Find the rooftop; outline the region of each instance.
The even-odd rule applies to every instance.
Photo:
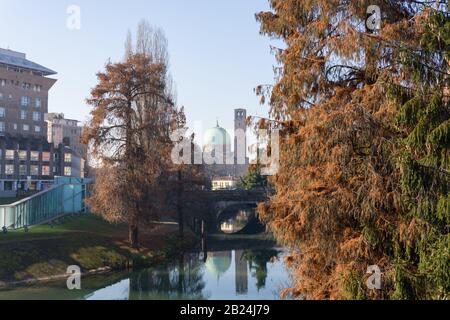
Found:
[[[239,180],[235,177],[231,176],[214,176],[212,179],[212,181],[237,181]]]
[[[78,123],[80,122],[79,120],[71,119],[67,119],[63,113],[48,113],[44,115],[44,120],[52,122],[52,121],[57,122],[59,120],[67,122],[74,122]]]
[[[24,53],[13,51],[8,49],[4,49],[0,48],[0,64],[4,64],[4,65],[16,67],[37,72],[41,73],[45,76],[54,75],[57,73],[56,72],[43,66],[26,59],[26,54]]]

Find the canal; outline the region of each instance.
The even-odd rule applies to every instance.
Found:
[[[277,246],[271,236],[263,232],[258,232],[250,234],[232,233],[241,230],[246,219],[250,221],[250,215],[239,211],[235,217],[227,217],[220,225],[222,232],[208,237],[206,254],[199,249],[193,252],[182,254],[163,264],[150,268],[129,272],[113,272],[101,275],[82,277],[81,283],[82,289],[69,291],[64,280],[38,284],[0,291],[0,299],[39,299],[62,300],[74,299],[97,300],[129,300],[188,299],[201,300],[205,299],[218,300],[275,300],[280,298],[280,292],[291,284],[289,273],[284,262],[286,250]]]

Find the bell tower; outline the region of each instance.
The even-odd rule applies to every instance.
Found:
[[[246,118],[247,118],[246,109],[235,109],[234,122],[235,135],[234,142],[234,161],[235,159],[234,168],[234,175],[239,176],[243,174],[243,169],[244,171],[248,162],[246,155],[247,148],[246,133],[247,129]]]

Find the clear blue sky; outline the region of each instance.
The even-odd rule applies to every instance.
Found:
[[[276,63],[270,52],[270,39],[259,35],[259,26],[254,17],[255,12],[268,9],[268,0],[113,0],[74,0],[70,1],[54,0],[0,0],[0,47],[27,53],[28,58],[58,72],[58,81],[50,93],[49,111],[64,112],[66,116],[83,121],[87,119],[90,110],[85,101],[96,82],[95,73],[102,69],[107,60],[118,61],[123,57],[125,35],[130,28],[133,34],[140,19],[145,18],[152,24],[163,28],[169,41],[170,67],[178,90],[178,103],[185,106],[189,124],[201,120],[204,127],[214,126],[217,117],[224,128],[233,128],[233,108],[246,107],[250,114],[266,115],[267,107],[260,106],[253,90],[257,84],[273,83],[272,65]],[[68,5],[78,5],[81,9],[81,30],[69,30],[66,26]]]

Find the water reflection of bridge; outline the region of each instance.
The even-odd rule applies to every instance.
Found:
[[[211,207],[211,212],[208,223],[209,230],[213,233],[218,231],[230,234],[241,231],[248,225],[255,222],[255,209],[258,203],[266,201],[268,197],[268,193],[264,190],[219,190],[217,191],[206,191],[208,200]]]

